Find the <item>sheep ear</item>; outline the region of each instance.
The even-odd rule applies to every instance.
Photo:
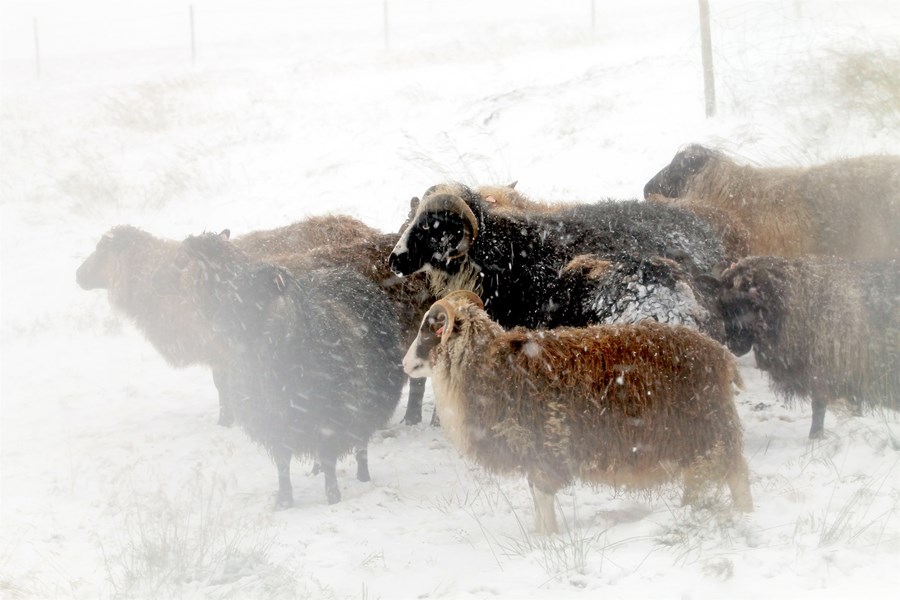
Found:
[[[446,344],[454,332],[455,320],[455,314],[451,309],[446,315],[446,322],[441,329],[440,333],[436,333],[439,335],[442,344]]]
[[[518,180],[516,180],[507,185],[507,187],[514,190],[518,182]]]
[[[438,337],[442,336],[446,328],[447,322],[447,316],[446,312],[440,312],[435,316],[434,321],[431,325],[432,332]]]
[[[434,313],[434,321],[431,326],[433,334],[439,338],[442,344],[446,343],[453,332],[455,321],[455,311],[453,307],[439,300],[431,309]]]
[[[219,237],[226,241],[230,241],[230,234],[231,236],[230,229],[225,228],[227,229],[224,229],[219,233]]]

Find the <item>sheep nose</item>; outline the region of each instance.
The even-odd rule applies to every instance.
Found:
[[[391,271],[400,277],[403,277],[408,274],[404,269],[404,265],[407,261],[403,260],[408,256],[407,252],[400,253],[392,252],[389,256],[389,267]]]

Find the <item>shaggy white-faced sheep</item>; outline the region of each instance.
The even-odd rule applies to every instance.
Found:
[[[746,463],[743,457],[741,426],[733,399],[732,385],[740,380],[732,356],[724,347],[692,329],[647,321],[636,325],[614,325],[534,331],[518,328],[506,331],[488,318],[477,295],[458,291],[435,303],[423,320],[418,337],[404,357],[404,368],[410,376],[431,376],[442,427],[463,455],[497,474],[525,474],[534,498],[537,532],[557,532],[553,495],[572,480],[646,490],[683,475],[685,503],[693,503],[707,478],[728,483],[736,510],[749,511],[753,508]]]

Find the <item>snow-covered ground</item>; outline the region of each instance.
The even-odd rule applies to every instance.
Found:
[[[756,508],[749,516],[722,517],[719,498],[703,509],[681,508],[675,486],[639,497],[574,484],[557,497],[568,532],[546,539],[533,535],[531,500],[522,479],[493,479],[462,459],[437,428],[398,425],[403,409],[369,447],[373,482],[359,483],[350,457],[338,465],[343,502],[327,506],[320,476],[309,475],[311,465],[294,465],[295,508],[272,512],[275,469],[240,430],[216,427],[217,399],[208,370],[171,370],[128,322],[111,312],[104,293],[81,291],[73,272],[109,227],[126,222],[170,239],[228,227],[236,234],[327,212],[350,213],[383,230],[395,230],[405,215],[410,197],[447,178],[478,184],[519,180],[519,189],[536,198],[572,200],[637,197],[644,183],[686,142],[708,142],[762,164],[807,165],[846,155],[900,151],[900,108],[879,104],[876,89],[846,59],[869,51],[899,58],[900,5],[893,1],[711,1],[718,116],[705,119],[696,1],[388,0],[361,0],[195,1],[196,63],[192,66],[188,2],[178,0],[1,2],[0,245],[0,362],[0,597],[554,598],[602,594],[616,598],[895,597],[900,581],[900,428],[896,414],[853,416],[837,407],[828,413],[824,441],[808,442],[809,405],[782,406],[749,356],[739,359],[748,388],[738,398]],[[36,77],[34,26],[40,51],[40,78]]]

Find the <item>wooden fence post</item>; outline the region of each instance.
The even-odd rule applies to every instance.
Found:
[[[706,116],[711,117],[715,115],[716,107],[714,74],[712,57],[711,38],[709,16],[709,5],[708,0],[699,0],[701,35],[702,59],[704,82]]]
[[[388,0],[383,0],[383,25],[384,47],[387,52],[389,49],[389,30],[388,7]]]

